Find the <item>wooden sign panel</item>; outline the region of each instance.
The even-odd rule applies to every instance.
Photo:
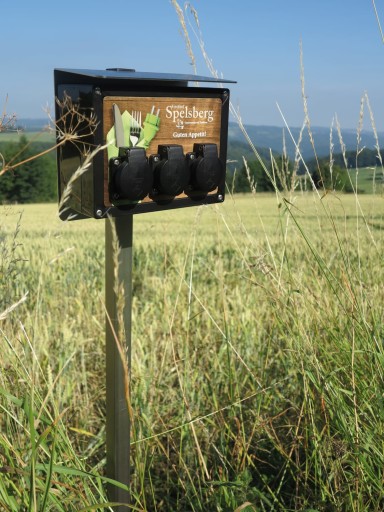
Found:
[[[144,148],[148,157],[157,153],[159,144],[177,144],[182,146],[184,155],[192,151],[194,144],[199,143],[203,144],[215,143],[220,153],[221,118],[222,104],[221,98],[161,97],[152,97],[106,96],[103,101],[103,116],[104,140],[110,143],[107,149],[104,164],[104,201],[106,206],[111,206],[108,190],[108,161],[118,155],[118,149],[115,134],[113,105],[117,105],[120,111],[124,135],[124,146],[129,147],[135,146]],[[150,197],[146,197],[143,202],[151,201]]]

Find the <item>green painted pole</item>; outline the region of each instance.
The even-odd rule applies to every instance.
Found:
[[[107,477],[125,484],[129,489],[130,481],[130,422],[126,392],[126,373],[118,346],[119,341],[126,363],[125,367],[130,373],[131,361],[131,315],[132,293],[132,256],[133,216],[106,219],[105,238],[105,282],[106,304],[106,429]],[[108,495],[111,502],[128,504],[130,500],[130,490],[121,489],[111,484],[108,489]],[[116,506],[113,511],[120,512],[126,511],[127,507]]]

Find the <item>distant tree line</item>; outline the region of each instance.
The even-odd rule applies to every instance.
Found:
[[[4,157],[0,159],[0,170],[4,162],[14,165],[31,157],[31,160],[6,172],[0,176],[0,203],[27,203],[52,202],[56,200],[57,196],[57,175],[54,152],[37,158],[32,158],[48,147],[45,143],[35,143],[29,144],[27,139],[23,134],[17,142],[6,142],[2,143],[0,138],[0,154]]]
[[[330,190],[338,190],[350,193],[354,191],[350,180],[349,171],[356,168],[373,167],[381,165],[376,150],[365,149],[356,157],[357,151],[348,151],[344,154],[332,154],[333,161],[331,166],[328,158],[306,161],[306,168],[301,163],[297,171],[298,179],[309,171],[316,189],[324,188]],[[227,181],[228,187],[234,192],[249,192],[253,186],[259,192],[272,191],[276,187],[280,190],[289,187],[292,178],[293,164],[288,160],[276,155],[269,155],[269,160],[264,150],[261,162],[255,160],[253,156],[246,164],[242,163],[238,169],[231,167]],[[384,150],[380,152],[383,162],[384,160]],[[270,159],[274,161],[273,166]]]
[[[366,167],[374,167],[380,165],[380,159],[378,158],[378,154],[376,150],[364,148],[359,154],[357,158],[356,157],[357,151],[347,151],[345,154],[345,158],[349,169],[354,169],[357,167],[361,168]],[[344,159],[342,154],[337,154],[333,156],[334,163],[341,167],[345,167]],[[380,155],[383,162],[384,160],[384,150],[380,150]]]
[[[261,162],[253,160],[241,166],[240,171],[235,171],[233,175],[228,177],[227,182],[230,189],[234,192],[248,192],[253,188],[260,192],[266,192],[276,190],[291,189],[293,184],[293,164],[281,157],[274,158],[273,164],[266,162]],[[353,192],[353,188],[350,182],[348,170],[335,164],[331,166],[326,159],[320,159],[314,168],[310,170],[311,177],[316,188],[324,188],[330,190],[340,190],[348,193]],[[303,179],[303,176],[298,175],[296,179]]]
[[[321,158],[318,162],[314,159],[308,162],[307,166],[312,176],[313,181],[316,187],[343,191],[349,193],[354,191],[349,175],[349,171],[358,168],[375,167],[381,165],[381,163],[376,150],[364,148],[357,156],[357,151],[348,151],[343,154],[338,154],[332,155],[333,162],[331,167],[328,158]],[[384,160],[384,149],[380,154],[382,161]]]
[[[275,191],[275,186],[280,190],[286,188],[290,188],[290,182],[292,178],[293,170],[293,165],[287,160],[279,156],[272,156],[272,162],[268,162],[266,159],[245,161],[239,170],[235,170],[228,173],[227,184],[230,190],[235,193],[248,192],[252,189],[262,192]]]
[[[329,161],[323,159],[319,161],[319,163],[311,173],[312,179],[314,184],[317,189],[323,188],[329,190],[339,190],[348,193],[352,193],[354,190],[350,180],[348,170],[336,164],[330,165]]]
[[[356,168],[373,167],[381,165],[377,150],[375,150],[364,148],[356,158],[357,151],[346,151],[344,156],[340,153],[332,155],[333,163],[341,168],[356,169]],[[310,171],[314,171],[317,164],[315,159],[313,159],[305,162]],[[303,165],[301,163],[299,173],[305,174],[305,170]],[[383,162],[384,160],[384,150],[380,150],[380,155]],[[323,163],[326,159],[329,163],[329,156],[327,159],[323,158],[321,160]]]
[[[258,192],[273,191],[275,186],[279,189],[290,188],[293,172],[293,164],[288,159],[276,154],[265,148],[258,149],[262,161],[257,161],[249,147],[245,144],[231,142],[228,148],[228,162],[227,185],[234,192],[248,192],[254,187]],[[0,203],[23,203],[52,202],[57,200],[57,175],[55,157],[55,151],[47,155],[34,159],[0,176]],[[344,156],[340,154],[333,155],[333,166],[329,165],[329,158],[307,161],[306,165],[317,188],[322,188],[352,192],[348,169],[356,169],[356,151],[347,151]],[[29,145],[26,136],[21,136],[18,142],[0,142],[0,152],[6,163],[11,162],[15,164],[39,153],[48,147],[47,143],[33,143]],[[373,167],[380,164],[376,150],[365,149],[357,156],[357,167]],[[298,175],[306,173],[304,166],[300,165],[297,172]],[[384,149],[380,154],[384,161]],[[245,156],[247,164],[244,164],[243,155]],[[0,172],[2,161],[0,157]]]

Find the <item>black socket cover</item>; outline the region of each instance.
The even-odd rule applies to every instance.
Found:
[[[148,195],[152,188],[153,184],[153,173],[146,157],[145,148],[120,148],[119,159],[112,160],[111,164],[114,169],[114,173],[113,177],[114,187],[113,194],[116,194],[119,199],[125,199],[135,201],[142,200]],[[120,160],[120,164],[116,164],[116,160]]]
[[[183,153],[183,147],[180,145],[158,145],[158,153],[161,160],[155,165],[154,172],[154,187],[158,192],[158,193],[174,197],[182,193],[189,183],[190,177],[190,172],[188,164]]]
[[[218,187],[223,177],[223,165],[218,156],[217,144],[194,144],[193,151],[197,158],[191,161],[191,185],[196,190],[208,193],[212,191]]]

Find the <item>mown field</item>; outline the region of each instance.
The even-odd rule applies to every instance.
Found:
[[[134,285],[132,350],[132,510],[155,511],[367,511],[384,510],[383,472],[384,462],[384,321],[383,298],[384,197],[380,195],[295,194],[285,196],[258,194],[228,197],[223,205],[136,216],[134,220]],[[0,257],[0,313],[28,293],[26,300],[0,321],[1,356],[0,385],[0,509],[6,511],[46,511],[102,510],[108,507],[105,490],[104,221],[60,222],[54,205],[1,206]]]

